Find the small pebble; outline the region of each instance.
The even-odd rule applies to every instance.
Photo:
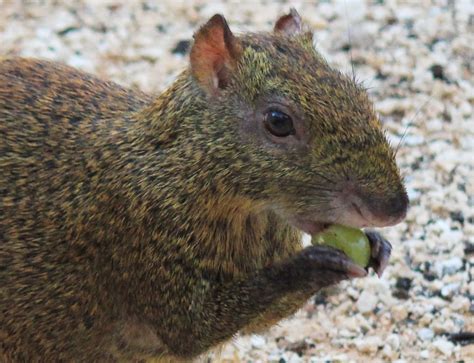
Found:
[[[454,348],[454,344],[448,341],[443,338],[439,338],[433,342],[433,346],[446,357],[450,357],[452,354]]]
[[[418,336],[421,340],[426,341],[431,341],[434,337],[434,331],[428,328],[423,328],[418,331]]]
[[[358,339],[355,342],[356,349],[363,353],[370,354],[377,352],[378,348],[383,345],[383,342],[381,338],[376,336],[371,336],[367,337]]]
[[[438,64],[433,64],[430,69],[435,79],[445,80],[444,71],[444,67]]]
[[[398,334],[391,334],[386,338],[386,342],[392,349],[396,351],[399,349],[400,345],[400,339]]]
[[[427,350],[422,350],[420,353],[420,358],[424,359],[428,359],[430,356],[430,352]]]
[[[410,290],[412,283],[412,279],[404,277],[398,277],[396,283],[396,288],[402,289],[407,291]]]
[[[356,304],[357,308],[362,314],[371,312],[376,306],[378,299],[376,295],[372,293],[365,290],[364,290],[359,297]]]
[[[439,277],[441,277],[445,275],[451,275],[455,273],[461,269],[463,265],[462,259],[458,257],[453,257],[451,258],[446,260],[438,261],[435,266],[435,269]]]
[[[408,311],[405,305],[397,305],[392,308],[392,315],[394,322],[401,322],[405,319],[406,319],[408,315]]]
[[[190,41],[188,40],[180,40],[173,49],[172,52],[173,54],[177,54],[184,55],[188,52],[190,45]]]
[[[251,339],[251,343],[253,348],[261,348],[266,345],[266,340],[263,336],[259,335],[252,335]]]
[[[459,291],[460,285],[459,283],[452,283],[445,285],[441,290],[441,295],[446,298],[450,298],[452,297]]]

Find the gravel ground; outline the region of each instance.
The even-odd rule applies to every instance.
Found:
[[[186,65],[190,39],[194,30],[216,12],[224,13],[235,31],[270,30],[276,17],[294,5],[314,30],[316,47],[338,68],[351,73],[351,60],[358,78],[364,80],[394,144],[400,144],[398,160],[406,180],[411,206],[406,221],[383,232],[394,244],[392,261],[381,280],[375,276],[339,285],[312,299],[303,310],[262,336],[239,337],[225,347],[217,361],[234,362],[283,362],[370,361],[417,362],[455,361],[474,362],[474,208],[474,4],[473,0],[421,1],[376,1],[264,2],[146,1],[24,1],[0,0],[0,55],[34,56],[58,60],[124,84],[152,92],[162,91]]]

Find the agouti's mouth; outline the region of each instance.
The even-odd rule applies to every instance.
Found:
[[[327,228],[332,224],[330,223],[322,222],[318,222],[301,218],[295,218],[291,220],[290,221],[290,222],[293,226],[310,235],[314,235],[322,231]]]

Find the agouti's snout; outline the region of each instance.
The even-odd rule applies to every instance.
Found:
[[[400,186],[397,191],[386,195],[383,194],[377,195],[373,193],[365,193],[355,188],[353,184],[348,183],[342,190],[341,194],[334,202],[334,207],[342,208],[343,212],[338,221],[347,225],[360,228],[367,227],[385,227],[395,225],[402,221],[405,218],[409,203],[407,194],[404,188]]]
[[[369,207],[377,217],[388,222],[386,225],[393,225],[398,223],[405,218],[409,203],[409,201],[406,191],[399,192],[400,193],[390,197],[386,198],[382,201],[379,201],[377,198],[369,199]]]

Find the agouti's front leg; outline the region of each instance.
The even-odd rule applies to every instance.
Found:
[[[303,306],[306,301],[311,297],[312,291],[298,291],[293,293],[285,295],[282,299],[277,300],[268,310],[249,325],[242,330],[243,334],[258,333],[264,331],[282,319],[294,313]],[[389,241],[384,238],[380,233],[368,229],[365,233],[369,241],[371,249],[371,255],[368,267],[372,268],[380,277],[388,264],[390,258],[392,247]]]
[[[174,325],[170,335],[161,337],[172,353],[179,357],[193,357],[230,338],[264,312],[278,300],[287,295],[299,291],[311,294],[324,287],[335,284],[347,278],[366,276],[366,271],[353,263],[341,252],[326,246],[312,246],[306,248],[287,260],[261,270],[246,279],[227,282],[214,285],[209,282],[205,295],[193,299],[193,303],[185,314],[187,318]]]

